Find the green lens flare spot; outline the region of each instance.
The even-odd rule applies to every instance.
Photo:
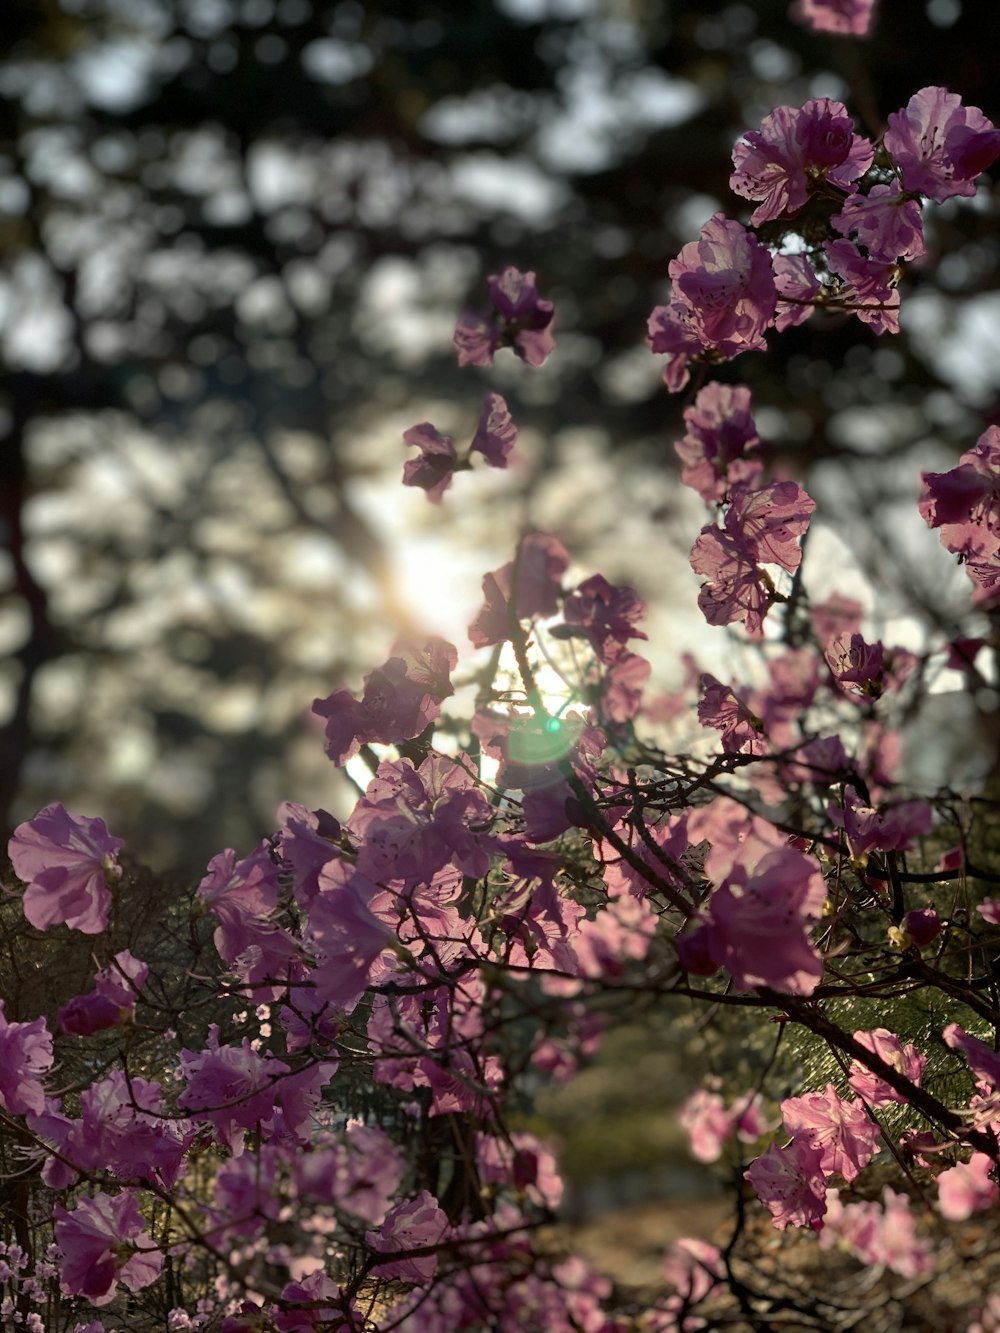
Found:
[[[561,731],[563,725],[560,719],[553,717],[545,719],[544,726],[544,731],[549,734],[555,734]]]

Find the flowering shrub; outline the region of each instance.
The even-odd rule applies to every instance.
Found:
[[[467,656],[438,638],[401,640],[358,697],[343,688],[315,702],[333,764],[367,763],[371,780],[347,821],[286,803],[276,833],[246,855],[222,850],[194,891],[173,959],[139,958],[117,938],[136,899],[105,823],[52,805],[17,828],[8,850],[32,940],[75,931],[92,937],[92,980],[57,1015],[0,1013],[0,1117],[34,1197],[13,1213],[16,1242],[4,1242],[5,1320],[31,1328],[119,1329],[141,1308],[146,1327],[246,1330],[664,1330],[698,1328],[734,1299],[748,1322],[796,1319],[803,1298],[737,1273],[734,1249],[683,1239],[664,1256],[664,1288],[639,1308],[547,1231],[564,1191],[555,1152],[518,1115],[540,1079],[569,1080],[598,1047],[607,1013],[628,997],[757,1015],[765,1032],[801,1029],[813,1056],[807,1079],[791,1089],[774,1075],[777,1046],[752,1089],[695,1091],[682,1116],[702,1161],[729,1154],[777,1229],[798,1228],[905,1279],[933,1273],[941,1231],[995,1205],[1000,1117],[995,901],[981,892],[998,875],[969,856],[978,825],[950,799],[912,799],[895,784],[895,734],[883,703],[920,676],[927,661],[862,635],[858,609],[845,598],[810,604],[802,551],[818,504],[793,477],[769,475],[748,387],[704,381],[708,373],[809,317],[856,317],[880,335],[897,331],[902,265],[921,253],[924,203],[968,195],[1000,150],[1000,138],[982,114],[942,88],[923,88],[889,122],[880,146],[857,133],[848,108],[828,98],[776,109],[735,145],[733,190],[756,205],[747,225],[718,212],[669,266],[673,295],[650,316],[649,342],[672,392],[696,380],[679,450],[687,483],[712,509],[690,553],[709,625],[742,625],[764,668],[754,685],[693,671],[688,707],[711,739],[693,756],[646,737],[657,709],[644,697],[650,664],[631,648],[646,610],[634,592],[596,573],[574,583],[569,553],[554,534],[525,533],[508,563],[486,576]],[[997,633],[999,452],[993,426],[950,472],[924,475],[919,511],[971,574],[975,603]],[[491,314],[462,316],[454,336],[461,366],[488,367],[504,348],[537,369],[554,349],[553,304],[539,296],[534,275],[509,268],[488,280]],[[467,454],[425,421],[403,436],[420,451],[402,477],[437,503],[475,451],[504,468],[518,434],[502,397],[488,392]],[[798,15],[821,29],[863,34],[873,5],[811,2]],[[473,670],[481,688],[474,717],[438,730],[454,682]],[[967,667],[983,640],[955,636],[932,649]],[[900,1171],[878,1200],[850,1195],[889,1162]],[[920,1012],[920,1045],[895,1025],[904,998]],[[543,656],[560,678],[561,700],[541,681]],[[942,833],[960,847],[938,860]]]

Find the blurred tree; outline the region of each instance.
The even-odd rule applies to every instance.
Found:
[[[831,95],[860,108],[870,135],[922,85],[943,84],[997,119],[991,7],[957,0],[885,0],[870,43],[822,38],[788,24],[786,0],[741,4],[656,0],[470,0],[462,5],[298,0],[7,0],[0,88],[0,307],[3,575],[0,627],[4,719],[0,814],[9,825],[53,798],[105,816],[152,860],[195,869],[225,841],[246,849],[271,823],[276,798],[320,788],[300,757],[320,750],[303,726],[304,705],[386,647],[392,630],[421,615],[398,587],[399,532],[413,508],[397,489],[402,429],[426,417],[461,434],[477,412],[449,345],[456,311],[479,300],[483,275],[510,261],[537,270],[543,293],[557,302],[559,355],[540,385],[501,368],[514,418],[531,418],[520,479],[494,492],[497,534],[481,533],[460,502],[433,514],[454,536],[493,544],[505,559],[521,521],[557,523],[576,554],[660,596],[691,535],[673,541],[667,519],[678,508],[672,448],[683,403],[666,397],[643,339],[646,316],[666,292],[666,263],[717,207],[744,218],[749,210],[729,192],[726,165],[733,142],[778,104]],[[943,467],[995,417],[1000,319],[996,214],[989,190],[934,210],[930,255],[904,275],[904,335],[880,340],[819,317],[725,371],[755,390],[768,443],[793,466],[815,465],[810,485],[833,525],[852,536],[855,557],[896,592],[892,615],[917,607],[947,630],[966,585],[943,586],[918,566],[934,535],[892,522],[897,501],[913,507],[914,466]]]

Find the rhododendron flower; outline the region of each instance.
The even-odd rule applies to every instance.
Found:
[[[99,1192],[92,1196],[81,1198],[71,1213],[58,1203],[54,1207],[56,1240],[63,1254],[60,1270],[60,1288],[64,1295],[83,1295],[94,1306],[108,1305],[114,1298],[119,1282],[134,1293],[156,1281],[163,1266],[163,1255],[154,1245],[135,1197],[130,1192],[112,1196]]]
[[[976,1077],[993,1091],[1000,1091],[1000,1055],[979,1039],[967,1033],[955,1022],[946,1026],[942,1031],[942,1038],[947,1046],[964,1054],[969,1065]]]
[[[968,1163],[961,1163],[944,1171],[937,1177],[938,1207],[942,1216],[950,1221],[964,1221],[975,1212],[980,1212],[992,1207],[1000,1194],[997,1184],[991,1177],[996,1169],[996,1164],[992,1158],[981,1152],[974,1152]]]
[[[845,190],[873,164],[874,148],[868,140],[855,134],[852,120],[844,104],[824,98],[807,101],[800,109],[789,106],[778,107],[763,120],[759,131],[747,131],[734,147],[732,157],[735,169],[729,181],[733,191],[744,198],[762,201],[750,216],[753,226],[797,212],[805,203],[809,193],[825,180]]]
[[[320,893],[312,902],[303,936],[305,943],[317,956],[317,965],[312,975],[318,996],[325,1002],[348,1013],[353,1009],[370,983],[371,969],[383,950],[397,943],[395,934],[387,924],[372,914],[372,904],[379,890],[368,878],[349,863],[333,860],[320,875]]]
[[[445,491],[451,484],[453,474],[459,465],[454,443],[451,437],[441,435],[431,423],[423,422],[406,430],[403,435],[404,443],[421,449],[419,456],[409,459],[403,466],[403,485],[422,488],[431,502],[439,504]]]
[[[343,765],[366,743],[390,744],[415,738],[439,715],[442,700],[453,693],[449,675],[458,662],[454,646],[433,636],[424,639],[399,639],[394,647],[393,654],[385,664],[365,677],[365,691],[360,701],[346,690],[337,691],[326,698],[314,700],[313,712],[326,719],[327,752],[335,764]]]
[[[496,351],[502,347],[510,347],[519,358],[534,367],[541,366],[554,348],[555,341],[551,331],[554,309],[552,302],[540,298],[535,283],[535,272],[522,272],[509,266],[499,276],[491,274],[486,283],[495,311],[490,319],[485,320],[472,314],[464,314],[457,324],[454,335],[459,365],[491,365]]]
[[[831,218],[832,225],[844,237],[855,235],[858,244],[864,246],[870,259],[890,262],[915,259],[925,254],[920,203],[903,192],[898,180],[888,184],[874,184],[866,195],[856,194],[849,196],[840,212]]]
[[[719,1159],[725,1144],[735,1136],[744,1142],[754,1142],[763,1132],[763,1124],[754,1096],[738,1098],[735,1104],[727,1110],[722,1096],[706,1089],[698,1089],[684,1101],[679,1114],[680,1123],[688,1133],[692,1155],[699,1161],[710,1163]]]
[[[45,1105],[45,1091],[38,1077],[48,1072],[54,1060],[51,1034],[47,1031],[45,1017],[38,1017],[29,1022],[8,1022],[4,1013],[4,1001],[0,998],[0,1105],[13,1114],[41,1113]]]
[[[379,1230],[365,1232],[365,1241],[376,1253],[399,1253],[397,1257],[372,1269],[373,1275],[420,1283],[429,1281],[435,1275],[438,1259],[433,1249],[445,1240],[451,1229],[447,1217],[433,1196],[425,1189],[415,1199],[398,1204],[388,1215]],[[415,1250],[430,1252],[408,1253]]]
[[[744,386],[727,386],[714,381],[700,390],[693,405],[684,411],[686,434],[674,447],[683,465],[681,481],[696,490],[707,503],[723,499],[733,485],[748,486],[754,482],[764,469],[760,459],[747,457],[747,452],[759,448],[760,440],[752,415],[750,390]]]
[[[856,1041],[900,1073],[915,1086],[919,1088],[926,1059],[911,1043],[903,1046],[898,1036],[885,1028],[879,1028],[869,1031],[856,1031],[853,1035]],[[906,1099],[889,1084],[870,1071],[858,1061],[852,1061],[848,1084],[858,1095],[874,1105],[892,1103],[905,1104]]]
[[[813,1147],[822,1150],[821,1169],[825,1174],[838,1173],[848,1182],[854,1179],[875,1155],[880,1135],[879,1127],[868,1115],[862,1104],[841,1098],[832,1084],[828,1084],[824,1092],[808,1092],[801,1096],[785,1099],[781,1104],[782,1119],[786,1130],[795,1138],[802,1138]]]
[[[558,538],[548,534],[536,532],[526,535],[520,542],[516,559],[483,577],[485,604],[469,628],[469,639],[476,648],[506,641],[511,635],[511,615],[517,621],[537,616],[553,615],[558,607],[562,577],[569,565],[569,554]]]
[[[737,988],[768,987],[787,994],[811,995],[822,976],[823,960],[809,940],[808,928],[822,913],[826,887],[814,860],[792,846],[782,845],[782,835],[758,817],[749,818],[734,802],[721,798],[688,822],[691,841],[707,838],[713,843],[705,864],[706,874],[719,881],[694,933],[677,937],[684,966],[694,957],[728,969]]]
[[[904,188],[939,202],[955,196],[973,196],[976,191],[975,180],[1000,154],[1000,133],[978,108],[963,106],[961,98],[941,87],[931,86],[920,90],[910,98],[906,108],[890,115],[883,142],[886,150],[893,158],[901,175]]]
[[[913,838],[930,833],[933,823],[933,813],[927,802],[916,800],[900,802],[881,810],[865,805],[853,786],[846,786],[844,794],[844,805],[842,813],[835,805],[827,808],[834,823],[842,823],[845,830],[852,858],[858,861],[865,859],[870,851],[909,850]]]
[[[994,580],[1000,573],[1000,427],[991,426],[981,435],[974,448],[961,455],[958,466],[945,474],[922,473],[923,492],[918,508],[928,527],[939,528],[942,544],[963,559],[968,573],[979,586],[979,591],[991,595]]]
[[[822,1229],[826,1205],[826,1185],[822,1167],[823,1151],[802,1138],[795,1138],[784,1148],[772,1143],[765,1154],[754,1161],[744,1175],[772,1216],[775,1228],[783,1230],[789,1226],[809,1226],[818,1231]]]
[[[713,727],[721,733],[723,750],[728,753],[766,754],[767,745],[762,721],[730,687],[722,685],[714,676],[704,673],[698,683],[702,694],[698,707],[698,718],[702,725]]]
[[[849,633],[845,632],[830,640],[824,650],[824,655],[836,682],[844,687],[849,685],[854,687],[853,693],[872,698],[881,696],[884,665],[884,649],[881,641],[869,645],[860,633]]]
[[[943,927],[943,923],[937,912],[930,908],[912,910],[905,915],[902,922],[902,929],[906,940],[919,948],[923,948],[939,935]]]
[[[215,1125],[220,1139],[235,1157],[242,1153],[244,1133],[263,1121],[268,1121],[274,1113],[278,1090],[275,1085],[291,1072],[288,1065],[272,1057],[263,1057],[252,1049],[248,1039],[244,1038],[241,1046],[220,1044],[218,1026],[211,1023],[206,1050],[195,1052],[185,1049],[180,1054],[182,1073],[186,1085],[177,1100],[178,1106]]]
[[[674,1300],[686,1307],[696,1304],[717,1289],[724,1279],[724,1270],[721,1253],[718,1247],[703,1240],[685,1237],[678,1240],[665,1252],[662,1268],[664,1278],[675,1288]]]
[[[607,664],[615,662],[622,654],[624,647],[630,638],[647,639],[645,632],[635,628],[636,622],[645,618],[648,610],[631,586],[613,586],[601,574],[594,574],[565,596],[563,609],[565,624],[549,631],[554,637],[565,638],[579,635],[589,640],[599,660]]]
[[[516,443],[518,433],[503,396],[491,391],[484,398],[476,431],[470,446],[470,452],[480,452],[491,467],[506,468],[509,456]]]
[[[851,240],[824,241],[823,250],[828,267],[838,280],[835,304],[852,311],[877,334],[887,333],[898,334],[900,330],[899,319],[900,296],[897,288],[899,270],[895,262],[863,256]]]
[[[126,949],[117,954],[111,966],[98,972],[95,978],[95,989],[91,994],[77,996],[59,1010],[59,1023],[64,1032],[86,1036],[116,1025],[134,1014],[139,992],[145,983],[149,973],[148,965],[136,958]]]
[[[806,254],[776,254],[773,260],[774,277],[778,296],[775,328],[780,332],[803,323],[813,314],[815,306],[821,302],[823,294],[823,283],[817,275]]]
[[[703,226],[699,240],[687,244],[668,267],[673,293],[671,304],[655,308],[649,319],[648,338],[653,353],[666,353],[670,358],[663,374],[671,391],[680,390],[688,380],[687,361],[703,354],[711,360],[728,360],[747,350],[766,350],[764,332],[774,319],[777,297],[769,252],[740,224],[718,213]]]
[[[10,840],[8,850],[15,872],[28,886],[24,894],[23,909],[28,921],[38,929],[45,930],[61,922],[86,934],[99,934],[106,928],[111,904],[108,881],[118,879],[122,873],[116,858],[124,842],[110,834],[103,820],[70,814],[60,802],[42,809],[33,819],[18,826]]]
[[[868,36],[877,0],[796,0],[789,11],[793,18],[816,31],[855,36]]]
[[[914,1278],[931,1271],[935,1265],[931,1242],[916,1235],[916,1221],[907,1197],[886,1187],[883,1192],[883,1204],[873,1201],[842,1204],[837,1190],[832,1189],[827,1192],[827,1210],[819,1243],[821,1249],[828,1249],[836,1245],[848,1248],[863,1264],[886,1268],[908,1278]]]
[[[698,601],[708,623],[716,625],[742,620],[750,634],[758,636],[775,588],[759,565],[773,563],[793,573],[802,561],[798,538],[806,533],[816,503],[795,481],[775,482],[758,489],[737,488],[725,519],[725,530],[706,525],[691,551],[690,563],[695,572],[706,576],[709,581],[702,586]]]

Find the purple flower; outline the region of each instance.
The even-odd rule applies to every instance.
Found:
[[[868,1031],[855,1031],[853,1035],[855,1040],[909,1080],[915,1086],[919,1088],[926,1059],[912,1044],[902,1045],[898,1036],[884,1027]],[[856,1059],[852,1062],[848,1084],[858,1095],[874,1105],[893,1103],[905,1104],[905,1098],[883,1079],[874,1074]]]
[[[53,1061],[52,1037],[48,1031],[44,1017],[39,1017],[29,1022],[8,1022],[4,1014],[4,1002],[0,999],[0,1105],[13,1114],[41,1114],[45,1104],[45,1091],[37,1076],[45,1073],[51,1068]]]
[[[795,1138],[801,1138],[822,1152],[821,1169],[825,1174],[840,1174],[850,1183],[876,1154],[881,1129],[867,1114],[862,1104],[841,1098],[832,1084],[828,1084],[825,1092],[808,1092],[801,1096],[785,1099],[780,1106],[785,1129]]]
[[[703,726],[710,726],[721,732],[723,750],[727,753],[738,753],[763,754],[768,749],[762,721],[730,687],[725,686],[712,675],[705,673],[700,677],[699,684],[702,696],[698,706],[698,718]]]
[[[432,635],[425,639],[402,639],[397,642],[389,661],[366,677],[363,698],[357,701],[347,690],[336,691],[325,699],[314,701],[313,712],[326,719],[327,752],[335,764],[343,765],[366,743],[391,744],[415,738],[440,714],[441,700],[453,693],[449,675],[457,663],[457,652],[452,645]]]
[[[505,401],[501,395],[491,392],[485,396],[481,410],[478,425],[470,447],[470,452],[481,452],[491,467],[506,468],[509,454],[517,441],[517,428],[512,419]]]
[[[409,459],[403,466],[403,484],[424,489],[429,500],[434,503],[440,503],[444,492],[451,484],[452,476],[459,464],[453,440],[449,437],[441,435],[428,421],[409,428],[404,432],[403,439],[406,444],[418,447],[422,451],[418,457]]]
[[[81,1198],[71,1213],[57,1203],[54,1208],[56,1242],[64,1254],[60,1270],[60,1287],[64,1295],[82,1295],[94,1306],[107,1305],[114,1299],[119,1281],[134,1293],[148,1286],[159,1277],[164,1257],[155,1246],[134,1196],[127,1192],[113,1197],[99,1191],[94,1196]]]
[[[852,120],[844,104],[824,98],[807,101],[800,109],[789,106],[778,107],[762,121],[759,131],[748,131],[734,147],[732,156],[735,170],[730,179],[731,189],[744,198],[762,201],[750,216],[753,226],[795,213],[804,205],[810,192],[824,181],[845,189],[870,167],[875,153],[870,141],[855,134]]]
[[[843,236],[855,235],[858,244],[864,246],[870,259],[890,262],[915,259],[925,254],[920,205],[917,200],[903,193],[898,180],[888,184],[874,184],[866,195],[853,194],[845,202],[842,211],[831,218],[832,225]]]
[[[434,1251],[447,1237],[451,1229],[447,1217],[434,1197],[424,1189],[415,1199],[398,1204],[389,1214],[379,1230],[366,1232],[365,1241],[375,1252],[397,1256],[371,1270],[376,1276],[397,1278],[423,1284],[434,1276],[437,1266],[437,1255]]]
[[[487,284],[494,311],[489,320],[467,313],[460,318],[454,333],[459,365],[491,365],[496,351],[502,347],[510,347],[519,358],[534,367],[542,366],[556,343],[550,329],[554,313],[553,303],[539,298],[535,283],[535,272],[522,273],[514,267],[508,267],[499,275],[490,275]]]
[[[816,31],[855,36],[868,36],[874,12],[876,0],[798,0],[790,9],[790,14],[795,20]]]
[[[569,564],[569,554],[559,539],[551,535],[537,532],[528,534],[521,540],[516,560],[486,575],[483,580],[485,603],[469,628],[469,639],[476,648],[506,641],[511,635],[511,614],[518,621],[538,615],[549,616],[557,610],[562,577]]]
[[[607,664],[614,663],[622,654],[625,646],[630,638],[648,639],[647,634],[635,628],[635,623],[646,616],[647,608],[629,585],[611,585],[600,573],[587,579],[565,597],[564,604],[565,626],[557,627],[552,631],[555,637],[565,638],[579,635],[589,640],[599,660]]]
[[[692,488],[708,503],[723,499],[734,484],[750,485],[764,469],[759,459],[746,457],[747,452],[759,448],[760,440],[751,412],[751,391],[745,386],[728,386],[713,381],[699,392],[692,406],[684,411],[686,434],[674,447],[682,463],[681,481]]]
[[[872,644],[867,643],[861,634],[845,632],[830,640],[824,651],[824,655],[836,682],[843,687],[854,686],[854,693],[876,699],[882,694],[885,656],[881,641]]]
[[[31,924],[42,931],[61,922],[86,934],[97,934],[106,929],[111,901],[107,880],[122,875],[116,857],[123,844],[122,840],[110,835],[103,820],[69,814],[60,802],[45,808],[31,820],[18,826],[9,842],[9,854],[16,873],[28,886],[22,903],[25,915]]]
[[[990,426],[979,439],[975,447],[961,456],[957,467],[943,474],[922,473],[923,493],[918,508],[928,526],[940,529],[941,544],[963,559],[969,574],[982,592],[991,595],[995,581],[1000,575],[1000,427]]]
[[[795,1138],[783,1148],[772,1143],[765,1154],[755,1160],[744,1175],[771,1214],[775,1228],[783,1230],[789,1226],[808,1226],[821,1231],[826,1210],[826,1186],[821,1164],[823,1159],[822,1151],[812,1146],[804,1139]]]
[[[912,96],[906,108],[890,115],[884,141],[885,150],[892,155],[900,172],[904,188],[939,202],[955,196],[972,196],[976,193],[975,178],[1000,155],[1000,133],[978,108],[963,106],[960,97],[941,87],[925,87]]]
[[[899,272],[895,262],[863,257],[851,241],[843,240],[825,242],[823,247],[829,269],[840,281],[834,304],[851,310],[877,334],[899,332],[899,311],[900,299],[897,287]]]
[[[703,528],[693,547],[689,562],[693,570],[707,579],[699,593],[698,604],[710,625],[723,625],[742,620],[749,634],[760,635],[773,588],[766,574],[758,567],[755,550],[749,542],[711,525]]]
[[[700,355],[714,361],[728,360],[747,350],[765,350],[764,330],[774,321],[777,297],[770,254],[743,226],[718,213],[703,226],[699,240],[686,245],[668,268],[674,293],[670,306],[656,307],[649,318],[648,339],[653,353],[666,353],[670,358],[663,376],[672,392],[682,387],[688,380],[687,362]]]
[[[805,254],[779,255],[774,256],[773,266],[778,299],[775,327],[779,332],[802,323],[811,316],[822,295],[823,285]]]

